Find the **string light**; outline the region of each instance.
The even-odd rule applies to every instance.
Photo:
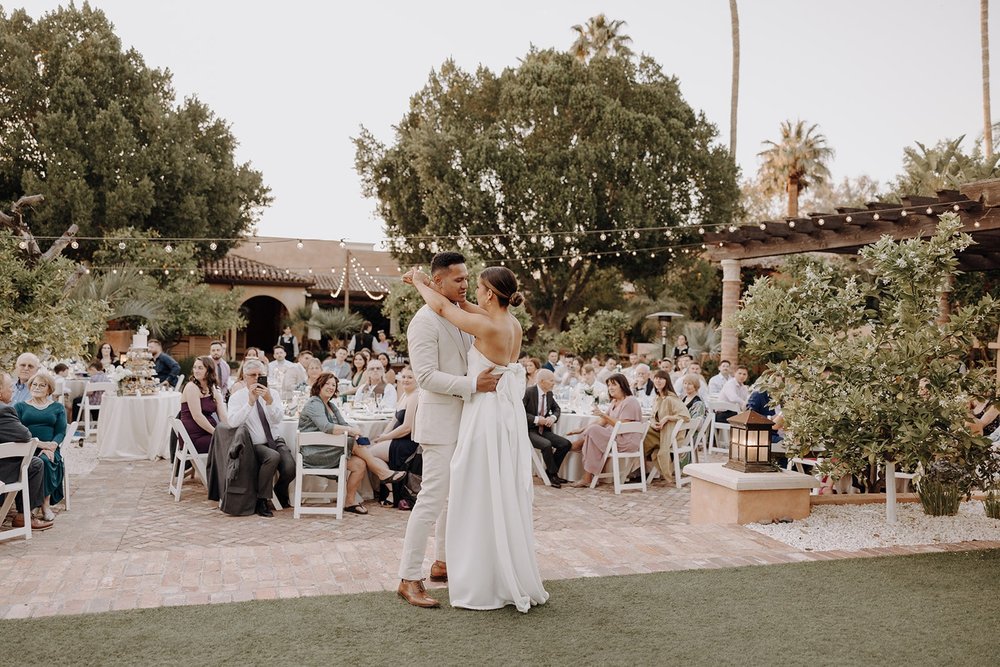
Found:
[[[301,240],[302,239],[298,240],[296,244],[296,248],[300,250],[303,249],[304,245],[303,241]]]
[[[216,251],[218,247],[217,243],[214,242],[210,243],[209,247],[211,251]]]
[[[170,253],[172,253],[173,249],[173,247],[168,243],[164,248],[165,252]]]
[[[254,249],[256,252],[260,252],[262,251],[262,247],[260,242],[258,241],[255,245]]]
[[[73,240],[70,245],[73,250],[79,249],[79,243],[75,240]]]
[[[119,251],[120,250],[124,250],[126,249],[126,245],[124,241],[120,241],[118,244]]]

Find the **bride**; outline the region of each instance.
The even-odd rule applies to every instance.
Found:
[[[532,519],[533,483],[531,472],[531,451],[522,399],[525,391],[524,369],[518,362],[522,335],[520,323],[508,312],[508,306],[523,302],[514,273],[503,267],[488,267],[478,276],[476,293],[478,306],[466,302],[459,308],[430,286],[430,277],[418,270],[408,271],[403,280],[414,285],[428,305],[458,328],[476,337],[468,362],[468,376],[475,377],[489,367],[502,376],[495,392],[474,393],[464,407],[455,454],[452,460],[446,540],[450,601],[453,606],[474,609],[494,609],[513,604],[521,613],[548,600],[536,563]]]

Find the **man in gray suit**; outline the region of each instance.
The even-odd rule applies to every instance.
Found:
[[[14,381],[9,374],[2,372],[0,376],[0,443],[11,442],[29,442],[32,438],[30,431],[21,423],[13,406],[8,404],[12,401]],[[41,506],[43,499],[43,482],[44,464],[38,456],[33,456],[29,464],[28,471],[29,498],[32,509]],[[19,481],[21,459],[8,459],[0,459],[0,481],[7,483],[15,483]],[[21,498],[22,494],[19,491],[16,501],[18,511],[13,520],[12,526],[17,529],[25,525]],[[39,518],[31,517],[31,530],[45,530],[52,527],[53,522]]]
[[[446,504],[450,480],[450,462],[455,450],[464,404],[474,393],[495,391],[499,378],[488,369],[475,378],[466,377],[468,351],[474,339],[424,305],[414,316],[406,330],[411,365],[420,390],[413,429],[413,439],[421,445],[423,462],[421,489],[408,521],[399,571],[401,582],[397,592],[411,605],[428,608],[441,606],[438,601],[427,594],[423,584],[423,560],[431,528],[435,527],[436,560],[431,567],[431,581],[447,581],[445,549]],[[469,277],[464,257],[455,251],[436,254],[431,263],[431,276],[435,289],[455,304],[465,301]]]

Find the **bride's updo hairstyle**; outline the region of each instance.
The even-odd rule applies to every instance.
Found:
[[[485,269],[480,273],[479,277],[496,295],[499,305],[503,307],[520,305],[524,300],[523,296],[518,290],[518,282],[512,271],[503,266],[492,266]]]

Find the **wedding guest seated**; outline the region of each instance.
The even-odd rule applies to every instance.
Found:
[[[707,406],[699,394],[700,388],[700,383],[697,377],[691,376],[685,376],[682,380],[682,386],[683,394],[681,395],[682,399],[691,419],[697,419],[705,416],[707,412]]]
[[[582,378],[581,377],[582,366],[580,358],[573,356],[569,356],[567,364],[567,371],[560,381],[560,386],[570,388],[575,388]]]
[[[665,357],[658,360],[657,365],[658,370],[666,371],[669,375],[673,370],[673,359],[669,357]]]
[[[286,358],[286,349],[282,346],[274,346],[273,351],[274,360],[268,364],[268,374],[269,384],[273,384],[278,391],[290,391],[299,384],[305,381],[305,370],[298,364]]]
[[[780,406],[771,406],[771,399],[768,392],[761,387],[755,386],[750,393],[747,403],[747,409],[770,419],[775,423],[776,427],[771,433],[770,440],[772,447],[772,452],[775,456],[776,462],[781,468],[785,468],[787,461],[785,454],[785,448],[782,442],[784,432],[779,430],[778,426],[784,424]]]
[[[95,383],[101,383],[108,382],[109,378],[104,371],[104,366],[100,360],[96,359],[89,364],[87,369],[88,375],[88,382]],[[104,390],[87,392],[88,402],[90,406],[100,406],[103,397]],[[70,414],[76,414],[78,419],[83,419],[83,415],[80,412],[80,408],[83,398],[83,396],[73,399]],[[99,414],[98,410],[91,410],[91,419],[97,419]]]
[[[738,411],[722,411],[716,412],[716,421],[724,423],[730,418],[746,408],[747,401],[751,390],[745,385],[748,378],[748,369],[744,366],[738,366],[732,378],[727,381],[719,395],[718,400],[735,404],[738,408]]]
[[[363,503],[355,503],[360,486],[367,471],[374,473],[384,485],[401,479],[405,473],[393,473],[386,462],[373,455],[370,445],[357,428],[348,424],[336,405],[339,379],[331,373],[321,373],[310,389],[311,396],[300,413],[298,427],[299,432],[319,432],[337,435],[348,434],[348,445],[346,450],[336,447],[318,448],[314,451],[303,452],[303,462],[306,467],[335,468],[340,465],[341,456],[347,456],[348,478],[346,482],[346,502],[351,504],[345,507],[345,511],[365,516],[368,512]]]
[[[346,395],[355,395],[364,382],[366,377],[366,368],[368,361],[366,357],[360,353],[356,353],[351,360],[352,367],[351,386],[343,392]]]
[[[116,355],[113,348],[110,343],[106,342],[101,345],[101,346],[98,352],[97,358],[102,364],[104,368],[109,369],[115,366],[120,366],[121,364],[120,360]]]
[[[35,455],[41,457],[44,466],[44,470],[41,511],[43,519],[51,522],[55,517],[50,505],[58,504],[63,498],[63,480],[65,468],[60,446],[66,434],[67,426],[66,410],[61,403],[53,400],[55,383],[51,375],[43,371],[35,374],[29,381],[30,398],[14,406],[21,422],[39,442]]]
[[[669,373],[658,369],[652,379],[657,394],[650,419],[650,426],[643,443],[644,457],[654,457],[663,479],[672,481],[674,472],[671,457],[672,444],[667,437],[675,432],[671,425],[675,423],[690,420],[690,414],[683,401],[676,395],[671,386]]]
[[[597,373],[596,379],[601,383],[605,383],[610,376],[618,372],[618,359],[613,355],[608,355],[607,359],[606,359],[602,368]]]
[[[634,384],[636,368],[640,363],[640,359],[638,353],[633,352],[628,355],[629,365],[622,371],[629,383],[630,387]]]
[[[544,368],[554,372],[559,361],[559,354],[558,350],[549,350],[547,354],[547,361],[539,368]]]
[[[565,458],[571,447],[570,441],[552,431],[554,426],[561,416],[561,410],[552,392],[555,382],[555,373],[543,368],[537,372],[535,386],[527,387],[523,400],[528,426],[529,439],[534,448],[540,450],[545,464],[547,475],[553,488],[559,488],[568,481],[559,476],[559,471]]]
[[[66,398],[68,391],[65,383],[69,376],[69,366],[64,363],[58,363],[52,368],[55,384],[55,389],[54,396],[66,407]]]
[[[374,456],[388,463],[391,469],[399,471],[407,471],[407,463],[416,452],[419,444],[412,439],[412,430],[418,403],[418,394],[416,381],[412,369],[406,365],[397,376],[398,396],[394,422],[381,434],[375,439],[370,449]],[[407,510],[412,508],[408,501],[394,491],[393,504],[400,509]]]
[[[644,408],[650,408],[652,405],[656,396],[654,384],[650,378],[650,369],[648,365],[639,362],[635,368],[632,382],[630,388],[633,394]]]
[[[323,363],[323,371],[332,373],[342,380],[347,379],[351,379],[352,375],[351,364],[347,361],[349,353],[345,347],[339,347],[332,357],[327,358]]]
[[[583,395],[592,396],[595,400],[592,402],[603,402],[607,400],[607,386],[598,380],[596,371],[594,365],[589,364],[582,366],[581,375],[581,380],[576,386],[576,392],[578,396]]]
[[[279,433],[278,428],[283,418],[283,407],[279,392],[274,388],[262,385],[258,381],[264,374],[265,367],[261,361],[253,359],[244,362],[242,369],[244,386],[232,392],[227,406],[228,424],[234,427],[245,425],[254,448],[259,467],[257,479],[257,500],[255,512],[264,517],[273,517],[270,499],[274,494],[282,506],[288,507],[288,487],[295,477],[295,465],[289,448]],[[279,476],[277,483],[273,482],[276,471]]]
[[[566,435],[583,435],[572,443],[573,450],[582,450],[584,474],[581,480],[571,486],[576,487],[588,487],[595,476],[601,473],[606,449],[614,426],[619,422],[637,422],[642,420],[642,412],[640,404],[630,392],[628,379],[622,374],[615,374],[608,378],[607,386],[611,401],[610,410],[606,413],[600,410],[599,406],[594,406],[593,413],[600,420],[583,429],[570,432]],[[631,452],[638,451],[641,444],[638,432],[621,435],[618,439],[618,450],[622,452]]]
[[[14,380],[9,374],[0,371],[0,442],[28,442],[34,436],[20,421],[16,408],[9,404],[12,400]],[[31,516],[31,511],[41,507],[45,498],[44,491],[45,465],[39,455],[31,457],[28,467],[28,486],[30,507],[28,513],[31,518],[31,530],[46,530],[52,527],[53,523],[42,518]],[[21,459],[17,458],[0,459],[0,483],[16,483],[20,480],[21,468]],[[25,520],[22,498],[23,494],[18,492],[15,499],[16,512],[12,521],[12,528],[24,528]]]
[[[718,373],[709,380],[708,385],[708,390],[709,396],[717,396],[721,391],[726,382],[732,377],[731,370],[731,362],[724,359],[719,362]]]
[[[389,344],[389,340],[384,330],[377,331],[375,339],[372,344],[372,351],[377,355],[383,353],[388,354],[390,346]]]
[[[324,372],[320,360],[314,357],[305,362],[306,375],[305,382],[302,383],[295,388],[296,391],[309,391],[311,387],[318,377]]]
[[[388,384],[395,386],[396,384],[396,372],[392,369],[389,354],[382,352],[376,354],[376,358],[382,365],[385,370],[384,381]]]
[[[707,382],[702,373],[700,364],[693,361],[688,366],[685,376],[682,377],[693,376],[698,379],[699,389],[698,393],[704,402],[708,400],[708,393]],[[675,393],[679,394],[683,392],[680,381],[673,385]]]
[[[380,410],[388,412],[395,412],[397,394],[395,386],[385,383],[384,372],[381,362],[374,358],[368,364],[366,375],[366,382],[357,389],[354,400],[355,404],[363,404],[370,399],[375,401]]]
[[[543,367],[539,359],[532,357],[527,357],[522,364],[524,366],[526,374],[526,382],[527,386],[534,386],[537,372]]]
[[[28,384],[30,379],[37,373],[40,367],[40,362],[37,356],[31,353],[23,353],[17,359],[15,365],[15,381],[11,403],[14,404],[28,400],[31,394]]]
[[[673,386],[676,388],[679,379],[686,375],[688,365],[691,363],[692,359],[689,355],[681,355],[675,359],[675,368],[671,375]]]
[[[153,354],[153,358],[157,380],[171,387],[175,386],[181,373],[180,365],[169,355],[163,352],[162,345],[159,340],[150,338],[147,343],[149,351]]]
[[[220,423],[226,424],[226,407],[221,388],[215,374],[215,365],[210,356],[196,358],[192,367],[192,379],[187,382],[183,390],[180,418],[197,452],[202,454],[207,453],[216,427]]]
[[[236,377],[230,389],[230,394],[246,386],[243,374],[244,365],[250,360],[261,361],[264,371],[262,376],[267,376],[268,364],[266,357],[259,348],[250,347],[245,350],[244,358],[237,371]]]

